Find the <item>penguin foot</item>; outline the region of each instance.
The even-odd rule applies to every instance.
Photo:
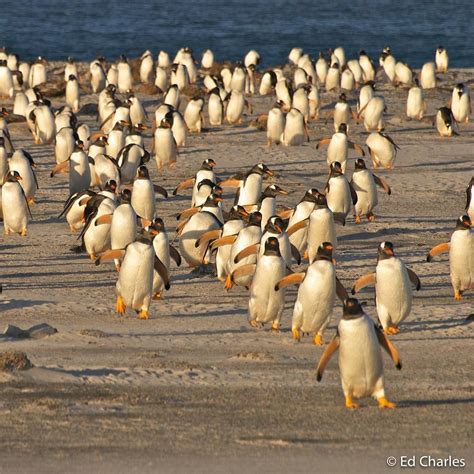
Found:
[[[20,236],[25,237],[27,236],[27,229],[25,228],[20,232]]]
[[[384,397],[380,397],[379,399],[378,397],[379,408],[390,408],[392,409],[396,407],[396,404],[389,401]]]
[[[361,222],[361,217],[357,215],[354,216],[354,217],[356,224],[360,224]]]
[[[254,328],[259,328],[259,325],[257,321],[256,320],[253,320],[249,321],[250,326]]]
[[[301,339],[301,333],[299,329],[297,328],[292,328],[292,333],[293,339],[299,342]]]
[[[227,277],[225,281],[224,288],[228,291],[232,288],[233,284],[232,280],[231,275],[227,275]]]
[[[323,341],[322,336],[321,334],[317,333],[314,338],[313,341],[314,344],[317,345],[321,346],[323,345]]]
[[[271,331],[276,332],[280,332],[280,323],[278,322],[274,322],[271,327]]]
[[[116,312],[122,315],[125,313],[126,307],[123,300],[121,296],[119,296],[117,297],[116,306]]]
[[[147,310],[143,309],[139,312],[138,316],[138,320],[139,319],[147,320],[149,318],[149,314]]]
[[[155,293],[152,297],[153,300],[161,300],[162,298],[161,292],[156,292],[158,293]]]
[[[97,259],[97,256],[94,254],[90,254],[90,258],[93,262],[94,261]]]
[[[116,271],[119,272],[120,272],[121,265],[120,264],[116,264],[115,267]]]
[[[460,291],[458,289],[456,292],[455,290],[454,298],[457,302],[458,301],[462,300],[462,295]]]
[[[34,198],[28,198],[27,201],[29,205],[31,205],[35,204]]]
[[[384,333],[389,335],[398,334],[400,331],[398,327],[396,326],[388,326],[388,327],[384,329]]]
[[[352,396],[346,396],[345,399],[345,404],[346,408],[352,409],[356,409],[359,408],[359,405],[352,400]]]
[[[308,251],[306,250],[304,253],[303,259],[309,259]]]
[[[367,216],[368,221],[371,222],[375,221],[375,215],[372,213],[368,213]]]

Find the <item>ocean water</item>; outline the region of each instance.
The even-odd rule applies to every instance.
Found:
[[[155,54],[162,48],[172,54],[183,45],[193,49],[196,59],[200,60],[202,51],[210,47],[214,52],[216,60],[240,60],[249,49],[256,49],[261,53],[263,66],[283,64],[292,46],[299,46],[313,56],[329,47],[344,46],[347,57],[355,57],[361,48],[376,58],[383,47],[390,46],[395,57],[417,67],[434,58],[435,49],[441,44],[448,49],[451,67],[474,67],[474,50],[472,43],[474,36],[474,0],[378,0],[328,0],[324,2],[304,0],[228,0],[164,1],[138,0],[118,1],[96,0],[0,0],[0,43],[27,61],[41,55],[52,60],[65,59],[69,54],[78,60],[90,60],[100,54],[112,60],[123,54],[133,58],[148,48]]]

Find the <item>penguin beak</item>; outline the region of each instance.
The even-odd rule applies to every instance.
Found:
[[[392,249],[390,248],[386,248],[385,251],[386,254],[389,255],[394,256],[394,253]]]
[[[289,193],[289,192],[281,188],[278,188],[277,191],[279,194],[284,195],[288,195]]]
[[[267,168],[264,172],[266,172],[264,173],[271,177],[274,176],[274,172]]]
[[[280,233],[282,233],[282,231],[281,227],[276,224],[274,224],[275,229]]]
[[[159,231],[153,228],[150,228],[148,231],[149,234],[154,237],[155,236],[159,234]]]
[[[238,208],[238,212],[242,217],[246,217],[246,219],[249,215],[249,214],[243,207],[239,206]]]
[[[219,196],[216,196],[214,199],[215,202],[220,203],[218,202],[223,202],[223,198]]]

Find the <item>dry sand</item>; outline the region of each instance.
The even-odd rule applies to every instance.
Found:
[[[472,291],[461,303],[453,300],[446,255],[430,264],[425,262],[426,252],[435,244],[449,239],[457,217],[463,213],[465,188],[473,172],[473,124],[461,125],[461,137],[441,139],[429,123],[405,120],[404,111],[407,91],[384,83],[378,89],[388,102],[387,131],[401,147],[394,170],[377,172],[392,186],[393,196],[380,195],[376,222],[356,225],[351,216],[345,228],[338,226],[339,239],[337,273],[348,289],[357,277],[375,268],[377,244],[386,239],[394,242],[396,253],[421,277],[422,289],[415,295],[413,309],[400,334],[392,338],[405,364],[399,373],[384,355],[388,397],[398,403],[397,410],[379,410],[373,400],[363,400],[359,411],[345,410],[336,357],[331,361],[321,383],[316,383],[314,367],[323,350],[305,337],[300,344],[293,341],[289,330],[296,289],[289,291],[280,334],[251,329],[247,323],[247,291],[237,287],[227,294],[215,277],[192,274],[187,268],[173,269],[172,287],[163,300],[152,304],[150,321],[139,321],[131,313],[120,319],[114,312],[116,274],[111,265],[94,266],[87,257],[68,251],[76,242],[66,223],[57,218],[67,197],[67,175],[48,177],[54,163],[53,146],[34,146],[25,124],[9,125],[15,146],[28,149],[38,164],[39,189],[28,238],[0,236],[1,277],[4,287],[0,300],[1,322],[27,328],[43,321],[58,329],[58,333],[42,339],[0,340],[0,350],[25,351],[35,367],[26,371],[0,374],[0,472],[385,472],[387,455],[430,454],[435,457],[466,457],[467,471],[473,472],[472,439],[473,384],[472,380],[473,326],[464,320],[474,312]],[[181,179],[192,176],[204,159],[212,157],[218,164],[216,171],[223,178],[263,160],[276,173],[276,182],[292,192],[281,203],[294,206],[309,186],[323,189],[327,175],[326,150],[315,150],[315,140],[332,135],[332,122],[324,119],[310,123],[310,143],[299,147],[266,149],[265,133],[249,126],[250,115],[242,126],[213,127],[189,138],[189,145],[181,150],[177,168],[158,173],[151,162],[153,180],[171,191]],[[473,78],[472,69],[444,74],[439,90],[425,92],[430,114],[449,100],[453,84]],[[157,203],[170,233],[176,224],[175,213],[189,206],[188,194]],[[251,97],[255,116],[268,110],[274,99],[270,97]],[[367,136],[362,125],[353,123],[349,132],[353,140],[363,145]],[[376,318],[372,289],[361,292],[369,315]],[[338,302],[326,341],[332,337],[342,310]],[[322,93],[324,116],[338,95]],[[142,96],[150,113],[157,107],[156,97]],[[79,117],[96,128],[93,116]],[[347,169],[353,173],[353,154]],[[83,104],[96,99],[85,96]]]

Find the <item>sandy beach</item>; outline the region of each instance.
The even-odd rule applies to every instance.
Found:
[[[432,246],[449,240],[457,218],[464,213],[465,189],[473,173],[473,124],[460,124],[460,137],[440,138],[431,123],[406,120],[405,112],[407,89],[395,88],[384,80],[377,82],[377,91],[387,102],[386,131],[400,147],[394,170],[376,170],[392,187],[392,196],[380,193],[375,222],[356,225],[351,215],[345,227],[338,226],[337,274],[348,290],[357,278],[375,268],[379,242],[393,241],[396,254],[420,276],[422,287],[415,295],[412,313],[392,340],[400,353],[404,368],[398,372],[384,353],[387,396],[399,405],[396,410],[380,410],[374,400],[363,399],[359,411],[345,409],[336,356],[331,361],[321,383],[316,382],[315,367],[324,349],[314,345],[308,336],[298,343],[291,339],[291,317],[297,289],[289,289],[280,333],[252,329],[247,322],[248,292],[237,286],[228,293],[213,275],[197,275],[184,266],[172,269],[172,285],[163,300],[152,302],[149,321],[138,320],[130,311],[121,319],[115,313],[115,272],[112,264],[96,266],[86,256],[69,251],[78,242],[65,221],[58,217],[68,196],[67,175],[49,176],[55,163],[53,145],[34,145],[25,122],[8,125],[15,147],[28,150],[37,164],[39,187],[28,237],[0,236],[1,283],[0,322],[26,328],[46,322],[59,332],[40,339],[0,338],[0,351],[24,351],[34,367],[26,371],[0,372],[0,472],[382,472],[398,472],[385,464],[388,456],[427,455],[437,458],[466,458],[465,473],[474,471],[472,450],[474,387],[472,374],[473,330],[474,292],[466,292],[462,302],[453,299],[447,254],[428,264],[425,256]],[[189,145],[181,149],[176,168],[158,172],[152,161],[149,167],[153,181],[171,192],[181,179],[192,177],[204,159],[214,158],[218,177],[226,178],[261,161],[275,171],[274,181],[291,193],[278,201],[287,206],[295,205],[310,186],[323,190],[327,177],[326,148],[316,150],[316,141],[333,133],[332,119],[325,118],[339,94],[322,92],[322,119],[309,122],[310,142],[298,147],[266,146],[266,133],[249,124],[260,114],[268,112],[275,97],[250,96],[254,111],[239,126],[206,127],[201,135],[189,135]],[[448,102],[456,82],[472,83],[474,70],[463,69],[441,74],[438,89],[425,91],[429,116]],[[190,191],[177,197],[158,198],[157,209],[172,237],[176,223],[176,213],[190,206]],[[364,147],[368,135],[361,123],[351,122],[349,137]],[[376,319],[373,287],[361,291],[367,314]],[[332,339],[342,312],[338,301],[324,341]],[[160,97],[138,94],[152,118]],[[78,119],[96,130],[98,125],[93,115],[80,115]],[[347,174],[352,175],[356,154],[350,153]],[[82,96],[82,104],[96,102],[96,96]],[[225,208],[231,207],[232,192],[225,193]],[[354,110],[357,94],[347,93]],[[52,99],[55,106],[63,105],[62,97]],[[149,150],[151,143],[150,130],[145,141]],[[1,104],[11,109],[11,100]]]

